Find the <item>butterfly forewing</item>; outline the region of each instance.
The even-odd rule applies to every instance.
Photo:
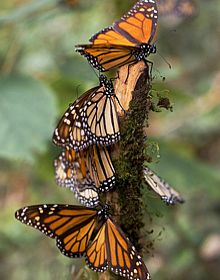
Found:
[[[107,88],[103,86],[85,102],[82,114],[82,118],[84,119],[84,128],[86,133],[90,137],[92,144],[108,145],[112,144],[116,142],[120,139],[120,135],[119,128],[117,112],[116,110],[115,97],[114,93],[107,92]]]
[[[148,184],[155,193],[159,195],[162,200],[168,205],[174,205],[177,203],[182,203],[185,201],[184,200],[179,193],[175,190],[166,182],[157,175],[150,169],[148,167],[144,167],[144,175],[146,183]]]
[[[78,257],[82,255],[85,251],[92,234],[97,224],[97,220],[96,218],[97,214],[96,210],[79,206],[57,205],[40,205],[30,206],[22,208],[16,212],[15,217],[23,223],[24,223],[39,230],[50,237],[56,239],[57,246],[63,254],[69,257]]]
[[[136,45],[142,43],[151,43],[156,31],[157,22],[158,18],[158,13],[156,3],[155,1],[147,0],[141,0],[143,1],[138,1],[136,5],[125,15],[118,21],[114,22],[113,28],[120,34],[125,37],[131,42],[132,42]]]
[[[89,141],[88,136],[83,129],[83,122],[84,120],[80,118],[80,116],[79,112],[82,107],[84,103],[99,87],[94,87],[86,92],[78,99],[73,103],[71,104],[62,117],[57,126],[54,132],[53,137],[53,142],[57,145],[62,146],[64,147],[69,146],[77,150],[82,146],[85,147],[89,145]]]
[[[76,48],[78,52],[86,57],[93,67],[102,72],[108,71],[109,70],[115,67],[119,67],[123,65],[135,62],[135,57],[133,54],[135,47],[131,47],[120,45],[113,45],[105,44],[107,45],[101,44],[94,45],[90,44],[92,45],[80,45]]]

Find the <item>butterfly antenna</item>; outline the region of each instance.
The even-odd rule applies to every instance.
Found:
[[[162,55],[159,51],[158,53],[158,49],[156,52],[157,52],[159,56],[163,59],[170,69],[172,68],[170,63],[166,60],[164,56],[162,56]],[[155,46],[156,44],[159,40],[155,40],[154,43]],[[174,31],[176,31],[175,29]]]
[[[169,69],[172,69],[172,67],[170,63],[166,60],[164,56],[162,56],[162,54],[157,51],[158,55],[162,58],[167,65],[168,65]]]

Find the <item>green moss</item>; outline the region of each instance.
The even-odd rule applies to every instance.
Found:
[[[116,170],[116,191],[118,195],[118,206],[120,210],[120,224],[122,228],[136,248],[139,252],[144,247],[140,243],[141,230],[144,226],[143,221],[143,208],[141,186],[142,188],[142,175],[143,165],[145,157],[144,153],[146,136],[143,129],[146,123],[150,106],[150,100],[148,94],[150,87],[149,77],[147,71],[141,75],[138,81],[130,103],[129,110],[121,122],[121,140],[119,146],[119,154],[118,158],[115,158],[113,163]]]

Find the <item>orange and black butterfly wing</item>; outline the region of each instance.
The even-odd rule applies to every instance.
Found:
[[[73,192],[80,203],[88,207],[92,207],[96,206],[99,202],[99,197],[97,188],[94,181],[92,180],[88,169],[85,164],[85,156],[83,152],[79,153],[70,148],[66,148],[66,150],[62,152],[60,156],[54,162],[55,172],[55,176],[57,184],[62,187],[67,187]]]
[[[80,117],[83,121],[83,128],[85,132],[88,136],[90,141],[89,143],[104,145],[110,145],[116,143],[120,139],[120,135],[118,119],[117,110],[116,112],[115,96],[114,92],[113,88],[111,89],[113,92],[109,92],[109,88],[103,85],[86,100],[80,113]]]
[[[148,167],[144,167],[144,177],[147,184],[156,194],[160,196],[161,200],[167,204],[168,205],[174,205],[178,203],[183,203],[184,201],[180,194],[154,172],[150,169]]]
[[[91,95],[98,90],[99,86],[94,88],[93,88],[84,93],[80,98],[73,103],[71,104],[62,117],[57,126],[54,132],[53,137],[53,141],[56,145],[65,147],[67,146],[71,147],[76,150],[77,150],[83,147],[84,148],[89,145],[89,139],[85,132],[83,128],[83,121],[80,117],[79,113],[81,110],[84,103],[89,97]]]
[[[70,257],[78,257],[83,256],[85,252],[93,232],[97,225],[97,211],[93,209],[80,206],[62,205],[57,205],[50,204],[46,205],[39,205],[29,206],[19,209],[15,214],[16,219],[17,219],[23,223],[37,229],[48,236],[56,239],[56,245],[65,256]]]
[[[120,20],[115,22],[112,26],[104,29],[96,34],[90,39],[91,45],[80,45],[76,46],[76,50],[86,57],[93,67],[94,67],[101,71],[107,71],[113,68],[122,66],[123,65],[131,63],[137,60],[134,54],[138,50],[138,46],[142,43],[146,44],[150,44],[155,34],[156,30],[158,16],[156,4],[154,0],[141,0],[125,15]]]
[[[100,146],[94,145],[90,147],[89,146],[88,152],[85,154],[87,155],[86,160],[89,172],[91,177],[95,183],[98,191],[100,192],[104,192],[110,190],[115,184],[115,171],[108,151],[106,147],[104,146]]]
[[[139,255],[134,247],[119,227],[118,228],[110,218],[106,221],[105,230],[106,249],[107,255],[108,265],[112,272],[119,275],[131,280],[142,280],[151,279],[148,271],[140,255]]]
[[[157,22],[158,18],[158,14],[156,2],[151,0],[142,0],[137,2],[137,4],[125,15],[118,21],[116,21],[113,25],[114,30],[131,42],[136,45],[143,43],[147,44],[151,43],[156,32]]]
[[[134,55],[135,47],[133,46],[114,45],[104,44],[89,44],[85,45],[77,45],[76,47],[76,51],[80,53],[81,55],[85,56],[91,65],[98,70],[102,72],[108,71],[113,68],[123,66],[123,65],[132,63],[136,61],[136,59]]]
[[[157,25],[158,15],[157,6],[155,0],[142,0],[137,2],[131,10],[119,20],[114,23],[113,26],[106,28],[99,32],[94,35],[90,40],[94,45],[104,44],[102,45],[128,46],[133,47],[138,45],[142,43],[150,44],[155,34]]]
[[[60,186],[63,187],[71,188],[72,187],[76,184],[76,171],[78,167],[78,163],[75,160],[72,162],[66,159],[66,153],[64,150],[59,156],[58,158],[54,160],[55,174],[56,183]]]

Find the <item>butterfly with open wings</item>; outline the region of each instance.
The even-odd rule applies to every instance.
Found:
[[[49,204],[47,205],[37,205],[24,207],[18,210],[15,214],[15,218],[23,223],[37,229],[48,236],[56,240],[56,245],[64,255],[71,258],[80,257],[85,255],[86,262],[91,269],[97,272],[103,272],[109,268],[113,272],[130,280],[150,280],[150,275],[141,257],[128,239],[119,227],[115,223],[108,212],[108,206],[104,206],[101,210],[80,206],[66,205],[55,205]]]
[[[152,41],[156,32],[158,16],[157,6],[155,0],[139,0],[130,11],[119,20],[113,23],[113,25],[104,29],[93,36],[90,40],[91,44],[83,45],[76,45],[76,51],[87,58],[90,64],[95,68],[102,72],[107,71],[113,68],[123,66],[121,65],[130,64],[142,60],[147,61],[147,57],[152,53],[156,53],[156,48]]]

